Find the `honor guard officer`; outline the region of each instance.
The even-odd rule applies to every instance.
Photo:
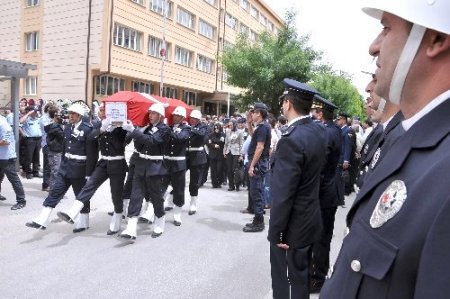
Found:
[[[330,279],[324,284],[320,298],[326,299],[379,298],[395,299],[426,298],[440,299],[449,297],[450,289],[450,201],[449,192],[450,178],[449,174],[450,164],[450,81],[449,77],[450,59],[450,1],[398,0],[367,1],[364,12],[380,20],[383,28],[370,46],[369,51],[377,60],[375,93],[399,106],[405,118],[390,134],[399,135],[365,181],[347,217],[349,229]]]
[[[128,168],[125,158],[125,139],[127,132],[120,127],[117,127],[111,124],[110,120],[106,118],[104,105],[99,108],[99,116],[102,122],[97,122],[91,136],[97,140],[101,155],[100,159],[94,171],[82,189],[77,196],[73,206],[66,212],[57,212],[59,218],[69,223],[74,223],[74,221],[86,202],[88,203],[98,188],[109,178],[110,181],[111,195],[114,207],[114,213],[112,217],[107,235],[112,235],[119,232],[122,218],[123,206],[122,195],[125,176]]]
[[[327,136],[327,149],[325,163],[322,169],[320,182],[319,197],[321,214],[323,230],[320,239],[313,244],[310,278],[310,292],[313,293],[319,292],[325,280],[329,267],[329,262],[330,246],[333,234],[336,210],[340,203],[340,198],[338,192],[336,171],[341,151],[342,144],[341,129],[333,122],[334,112],[338,107],[328,100],[318,95],[314,95],[314,103],[316,110],[316,118],[325,128]]]
[[[270,242],[270,257],[273,295],[274,299],[283,298],[309,298],[309,271],[311,258],[312,244],[320,239],[322,227],[319,199],[319,192],[321,171],[326,159],[327,141],[325,127],[314,122],[309,115],[314,95],[318,92],[307,85],[291,79],[284,79],[285,91],[280,98],[283,113],[289,121],[287,130],[283,134],[278,143],[276,152],[272,167],[271,191],[272,197],[268,238]]]
[[[359,168],[359,174],[356,183],[356,191],[359,191],[363,184],[365,178],[375,166],[379,160],[381,155],[381,148],[391,131],[403,120],[403,116],[399,110],[398,106],[382,98],[375,93],[374,88],[376,81],[376,75],[372,74],[373,78],[366,87],[366,91],[369,92],[372,100],[372,105],[375,109],[371,116],[371,120],[378,123],[378,124],[368,137],[361,150],[361,162]],[[384,150],[388,150],[386,146]]]
[[[165,115],[165,110],[163,104],[155,103],[149,109],[150,126],[143,131],[134,128],[130,120],[122,126],[123,129],[131,132],[130,137],[134,139],[135,147],[139,154],[135,166],[130,203],[128,210],[128,222],[127,227],[119,236],[119,240],[133,242],[136,240],[138,219],[142,206],[144,195],[148,194],[154,206],[155,219],[152,237],[158,237],[163,233],[165,224],[165,215],[163,199],[163,177],[167,175],[167,170],[164,165],[163,160],[164,151],[169,141],[170,135],[170,128],[162,122]]]
[[[39,229],[46,229],[52,211],[66,193],[71,185],[76,197],[85,184],[87,179],[92,173],[95,167],[98,155],[97,143],[91,135],[93,128],[91,124],[81,120],[86,111],[81,104],[73,104],[68,108],[69,118],[69,122],[64,129],[64,145],[61,163],[56,177],[55,182],[43,204],[43,208],[39,216],[26,224],[26,226]],[[81,210],[79,217],[76,218],[74,232],[75,233],[83,231],[89,227],[89,220],[90,204],[88,200]]]
[[[186,117],[186,108],[179,106],[174,109],[172,116],[172,122],[170,140],[166,150],[164,158],[168,173],[167,183],[171,183],[173,190],[172,194],[174,207],[174,223],[177,227],[181,225],[181,209],[185,202],[186,167],[186,148],[187,148],[191,132],[190,127],[182,122]]]
[[[341,129],[341,133],[343,141],[342,144],[341,154],[338,165],[338,169],[339,177],[342,177],[341,182],[339,185],[339,191],[341,199],[341,204],[344,204],[344,195],[348,195],[351,193],[350,186],[350,171],[352,156],[354,155],[356,143],[354,142],[355,138],[355,134],[352,128],[348,124],[348,118],[349,116],[345,113],[341,112],[336,119],[337,120],[337,124]]]
[[[200,183],[200,179],[204,166],[207,162],[207,155],[204,147],[209,130],[207,125],[202,123],[201,120],[202,115],[200,111],[196,110],[193,110],[190,115],[191,135],[189,139],[189,144],[187,150],[187,165],[190,172],[189,194],[191,198],[189,211],[189,215],[195,214],[197,210],[198,196],[198,192]]]

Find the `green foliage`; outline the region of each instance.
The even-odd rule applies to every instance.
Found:
[[[295,14],[289,12],[286,17],[286,26],[275,36],[267,32],[262,32],[255,43],[242,36],[239,37],[235,46],[225,50],[221,60],[228,74],[228,83],[235,86],[245,89],[244,93],[233,98],[234,104],[241,110],[257,101],[265,102],[274,114],[278,114],[280,109],[278,101],[278,97],[282,94],[284,87],[282,82],[284,78],[291,78],[303,82],[308,82],[314,76],[314,62],[321,58],[321,53],[314,50],[308,46],[309,37],[298,37],[293,25],[294,24]]]
[[[261,33],[256,42],[251,41],[246,37],[241,35],[238,39],[236,45],[225,50],[221,58],[222,63],[228,75],[228,84],[242,88],[244,92],[231,98],[232,102],[240,111],[244,111],[250,105],[258,101],[266,103],[272,112],[277,115],[281,112],[278,100],[284,89],[283,78],[289,78],[312,85],[326,98],[331,100],[339,106],[341,110],[354,115],[363,116],[363,105],[361,97],[355,87],[351,85],[350,77],[344,73],[336,75],[331,65],[319,64],[323,54],[308,46],[309,36],[298,36],[295,27],[295,12],[287,12],[285,18],[285,27],[280,30],[276,36],[268,32]]]
[[[339,107],[339,110],[347,113],[353,116],[358,116],[363,117],[364,115],[363,103],[362,98],[358,91],[351,83],[350,77],[344,73],[337,75],[332,71],[327,70],[320,72],[315,75],[314,80],[311,85],[319,91],[322,97],[330,100]]]

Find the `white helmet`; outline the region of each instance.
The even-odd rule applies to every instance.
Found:
[[[181,106],[177,106],[172,113],[173,115],[177,115],[182,117],[185,118],[186,118],[186,110],[185,108]]]
[[[202,117],[202,115],[200,111],[196,110],[192,110],[192,111],[190,115],[191,118],[195,118],[200,120]]]
[[[73,112],[78,114],[82,116],[84,116],[86,111],[85,111],[84,107],[80,104],[79,103],[75,103],[70,106],[67,111],[69,112]]]
[[[165,109],[163,105],[159,103],[155,103],[150,106],[149,111],[152,111],[158,113],[162,116],[164,117],[165,115]]]
[[[370,16],[380,20],[382,17],[383,12],[388,12],[404,19],[412,23],[417,24],[423,27],[431,29],[448,34],[450,34],[450,20],[449,16],[450,8],[450,1],[446,0],[371,0],[367,0],[362,10]]]
[[[401,96],[406,77],[413,61],[416,55],[424,35],[427,28],[450,34],[450,19],[447,12],[450,11],[450,1],[444,0],[370,0],[371,5],[363,7],[363,11],[374,18],[381,19],[384,12],[390,13],[414,24],[413,25],[398,61],[390,83],[389,96],[389,101],[396,105],[400,105]]]

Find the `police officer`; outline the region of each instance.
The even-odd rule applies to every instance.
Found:
[[[393,298],[397,299],[416,298],[448,298],[450,290],[450,233],[450,199],[448,189],[450,182],[448,171],[450,167],[450,119],[448,115],[450,108],[450,81],[448,75],[450,64],[450,1],[396,0],[372,1],[363,11],[381,21],[383,29],[370,46],[369,51],[377,59],[375,93],[399,106],[405,118],[389,135],[387,143],[392,133],[399,136],[376,164],[373,171],[364,183],[347,218],[349,229],[344,241],[332,275],[322,289],[321,298],[345,299],[360,298]]]
[[[325,128],[327,136],[327,149],[325,163],[322,169],[321,174],[319,194],[320,206],[323,230],[320,239],[314,243],[312,250],[312,257],[310,277],[310,292],[313,293],[319,292],[325,280],[329,267],[329,262],[330,246],[333,234],[336,210],[340,203],[340,199],[337,189],[338,182],[336,176],[336,172],[337,166],[340,156],[342,144],[341,130],[333,121],[334,112],[338,107],[328,100],[318,95],[314,95],[314,102],[316,109],[316,120],[320,122]]]
[[[23,170],[26,174],[26,178],[30,179],[34,177],[39,177],[39,167],[40,163],[39,160],[41,147],[41,143],[42,133],[40,125],[40,118],[38,113],[39,107],[32,105],[25,108],[26,114],[20,118],[20,122],[22,125],[22,129],[24,133],[26,142]]]
[[[271,185],[272,201],[270,216],[268,239],[270,243],[270,257],[273,295],[274,299],[283,298],[309,298],[309,272],[311,256],[312,244],[320,238],[322,226],[319,199],[320,175],[326,157],[327,143],[327,135],[324,127],[314,122],[309,115],[310,110],[316,90],[300,82],[290,79],[284,79],[285,91],[280,98],[283,113],[289,121],[287,129],[279,140],[273,164]]]
[[[250,178],[249,181],[250,196],[253,202],[253,207],[255,215],[251,223],[246,224],[243,229],[244,232],[259,232],[263,231],[265,227],[264,220],[264,184],[263,184],[265,175],[269,168],[269,156],[271,140],[271,130],[270,126],[266,120],[268,115],[267,106],[263,103],[255,103],[253,110],[251,111],[249,128],[254,125],[253,133],[250,129],[251,136],[252,135],[248,150],[249,162],[248,173]]]
[[[119,232],[122,218],[123,206],[122,196],[124,180],[127,170],[127,164],[125,158],[125,139],[127,132],[120,127],[114,126],[106,116],[104,106],[99,108],[99,115],[101,122],[97,122],[92,133],[92,137],[97,140],[101,155],[100,159],[94,171],[85,185],[77,196],[73,206],[66,212],[57,212],[59,218],[69,223],[73,223],[76,217],[87,201],[88,203],[98,188],[109,178],[110,181],[111,195],[114,207],[114,213],[112,217],[107,235],[112,235]]]
[[[140,129],[135,129],[130,120],[121,127],[125,130],[131,132],[130,136],[134,142],[139,155],[135,165],[130,202],[128,209],[128,222],[127,227],[119,236],[119,240],[127,242],[133,242],[136,240],[138,219],[142,206],[143,199],[145,194],[149,194],[154,207],[155,218],[154,229],[151,237],[158,237],[163,233],[165,225],[165,215],[162,190],[163,182],[163,177],[167,175],[167,170],[164,165],[163,161],[164,151],[168,143],[170,136],[170,128],[162,122],[165,115],[165,110],[163,104],[155,103],[149,109],[150,124],[142,133]]]
[[[187,148],[191,132],[190,127],[183,122],[186,117],[186,109],[181,106],[177,106],[172,113],[172,125],[170,126],[171,132],[169,143],[166,149],[164,158],[165,164],[168,170],[168,177],[166,183],[170,182],[173,188],[172,195],[174,207],[174,223],[177,227],[181,225],[181,209],[185,202],[186,167],[186,148]]]
[[[346,113],[340,112],[337,118],[336,117],[337,124],[341,129],[341,133],[343,141],[342,144],[341,154],[338,165],[338,177],[342,177],[341,182],[339,185],[339,192],[341,200],[341,204],[344,205],[344,195],[348,195],[351,193],[350,186],[350,173],[352,165],[350,163],[354,154],[356,144],[354,144],[355,138],[355,134],[350,126],[348,126],[348,116]]]
[[[190,172],[189,192],[191,197],[189,211],[189,215],[195,214],[197,210],[199,184],[199,180],[202,174],[202,171],[207,161],[207,155],[204,147],[208,133],[208,126],[202,123],[201,120],[202,115],[200,111],[196,110],[193,110],[190,115],[191,134],[189,140],[187,151],[187,166]]]
[[[34,218],[31,222],[26,223],[26,226],[38,229],[46,229],[52,211],[66,193],[71,185],[76,197],[85,184],[87,179],[92,173],[96,164],[98,151],[96,142],[91,135],[93,128],[91,124],[81,120],[86,111],[81,104],[73,104],[68,108],[69,116],[69,124],[64,127],[64,146],[61,164],[56,178],[55,183],[48,196],[44,201],[42,210],[38,217]],[[74,233],[81,232],[89,227],[89,219],[90,203],[86,202],[75,222]]]

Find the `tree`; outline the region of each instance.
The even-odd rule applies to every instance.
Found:
[[[278,114],[280,108],[278,100],[284,89],[282,82],[284,78],[291,78],[303,82],[308,82],[313,78],[314,72],[314,63],[320,59],[322,54],[308,46],[309,36],[298,37],[294,26],[295,22],[295,13],[287,11],[285,27],[275,36],[268,32],[262,32],[257,41],[253,42],[241,35],[238,39],[236,45],[225,50],[221,58],[221,61],[228,75],[227,83],[241,88],[245,90],[243,93],[233,98],[233,102],[240,110],[244,110],[250,104],[259,101],[266,103],[273,114]]]
[[[350,76],[343,72],[338,75],[329,68],[322,68],[315,76],[311,85],[319,91],[322,97],[332,101],[336,105],[338,106],[340,111],[345,112],[353,116],[364,117],[363,101],[361,96],[356,88],[352,85]]]

